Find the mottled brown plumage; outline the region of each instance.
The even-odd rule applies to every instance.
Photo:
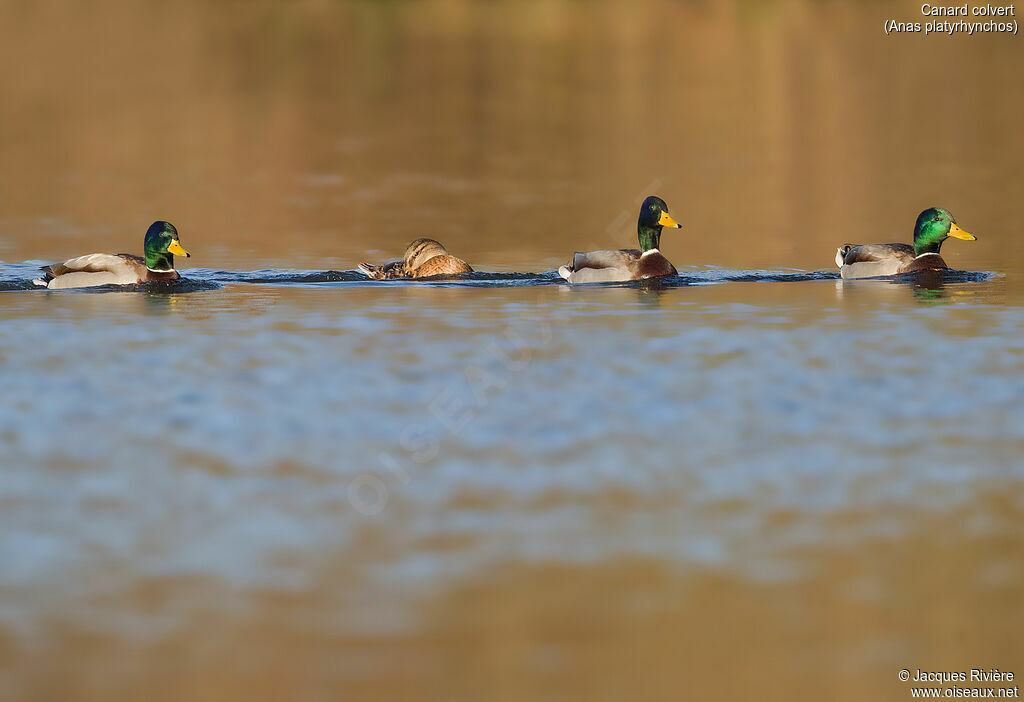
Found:
[[[380,280],[391,279],[416,279],[443,276],[451,276],[474,272],[472,268],[463,260],[449,254],[443,245],[435,240],[427,238],[419,238],[410,243],[407,247],[403,260],[399,262],[393,262],[379,266],[365,263],[359,263],[359,270],[371,278]]]

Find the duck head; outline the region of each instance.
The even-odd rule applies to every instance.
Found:
[[[976,241],[977,237],[961,229],[956,223],[951,213],[947,209],[931,207],[925,210],[920,214],[915,225],[914,240],[915,255],[920,255],[926,253],[939,253],[941,245],[948,237],[952,237],[968,241]]]
[[[172,224],[166,221],[156,221],[148,229],[145,236],[144,247],[146,264],[151,270],[160,271],[173,270],[174,266],[173,259],[174,254],[190,257],[189,253],[180,244],[178,232]]]
[[[638,219],[638,240],[642,251],[646,251],[659,248],[661,235],[663,227],[681,228],[681,224],[676,223],[669,214],[667,204],[658,196],[648,196],[642,203]]]

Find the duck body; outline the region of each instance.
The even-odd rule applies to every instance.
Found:
[[[146,265],[144,258],[127,254],[108,254],[97,253],[82,256],[42,268],[45,277],[33,281],[38,285],[42,285],[50,289],[61,289],[110,285],[128,285],[144,282],[177,280],[180,276],[176,270],[162,271],[150,270]]]
[[[176,230],[169,222],[157,221],[150,226],[144,241],[145,258],[128,254],[113,254],[97,253],[84,255],[42,268],[43,277],[32,281],[37,285],[51,289],[61,289],[117,285],[128,285],[149,282],[163,282],[176,280],[180,277],[173,264],[173,254],[191,256],[180,244]]]
[[[666,277],[677,274],[677,270],[658,248],[663,227],[682,228],[669,216],[667,204],[660,197],[650,196],[643,201],[638,219],[638,239],[641,249],[605,250],[589,252],[576,252],[569,264],[558,268],[559,275],[571,284],[606,282],[623,282]]]
[[[961,229],[948,211],[941,208],[929,208],[920,214],[915,226],[914,245],[896,243],[892,244],[848,245],[838,248],[835,259],[843,279],[854,279],[889,276],[924,270],[945,270],[949,267],[939,253],[942,242],[949,237],[967,240],[976,240],[975,236]]]
[[[949,267],[938,253],[924,253],[919,256],[915,255],[914,247],[906,244],[876,244],[870,245],[852,246],[848,245],[838,249],[836,259],[842,278],[851,279],[895,275],[920,270],[943,270]]]
[[[608,250],[575,253],[571,264],[559,268],[559,275],[570,283],[614,282],[658,278],[677,274],[677,270],[657,248],[642,252],[637,248],[627,250]]]
[[[418,238],[408,245],[402,261],[393,262],[379,266],[365,263],[359,263],[358,269],[372,279],[380,280],[399,279],[416,279],[446,276],[454,276],[473,272],[472,267],[463,260],[450,254],[444,246],[435,240],[428,238]]]

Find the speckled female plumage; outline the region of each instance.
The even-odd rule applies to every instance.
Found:
[[[473,272],[472,268],[463,260],[449,254],[446,248],[434,239],[420,238],[411,242],[407,247],[402,261],[388,263],[380,266],[364,263],[359,264],[358,269],[370,278],[379,280],[398,279],[415,279],[459,275]]]

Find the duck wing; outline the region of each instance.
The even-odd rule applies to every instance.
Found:
[[[419,266],[411,271],[411,278],[420,278],[440,276],[451,276],[474,272],[473,269],[463,260],[449,254],[443,254],[429,258]]]
[[[590,252],[575,252],[571,265],[559,268],[559,274],[570,283],[615,282],[632,280],[638,277],[637,269],[642,253],[638,250],[605,250]]]
[[[844,265],[851,265],[856,263],[885,261],[891,259],[914,259],[914,250],[912,246],[905,244],[875,244],[873,245],[862,245],[850,247],[844,257]]]
[[[904,244],[876,244],[850,247],[843,257],[843,263],[841,267],[841,277],[846,278],[862,278],[894,275],[902,271],[904,267],[914,260],[914,247]]]
[[[127,254],[107,254],[97,253],[82,256],[42,268],[45,275],[43,281],[52,289],[106,285],[121,285],[138,283],[145,279],[147,269],[143,258]]]
[[[584,268],[600,269],[615,268],[629,268],[635,265],[642,253],[634,248],[629,250],[604,250],[589,252],[575,252],[571,268],[578,271]]]

